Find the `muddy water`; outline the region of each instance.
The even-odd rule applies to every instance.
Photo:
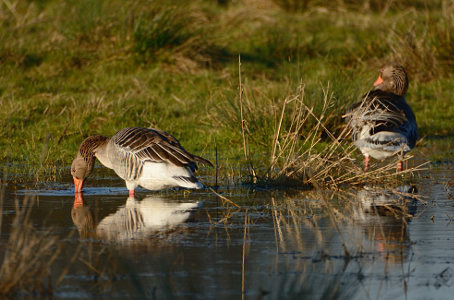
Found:
[[[0,242],[4,251],[16,212],[15,202],[31,196],[35,201],[30,217],[37,231],[50,230],[59,237],[58,245],[62,250],[50,270],[54,287],[53,298],[79,299],[103,297],[118,299],[207,298],[298,298],[309,297],[317,299],[346,298],[353,299],[451,299],[454,292],[454,190],[446,183],[453,178],[454,172],[451,164],[433,163],[428,170],[399,186],[376,187],[368,186],[361,189],[340,192],[324,191],[309,191],[255,190],[242,186],[220,187],[218,192],[232,200],[236,205],[218,197],[208,190],[185,192],[181,190],[154,193],[139,189],[136,198],[130,198],[121,181],[100,169],[89,182],[82,197],[75,197],[68,177],[64,182],[44,187],[8,186],[3,202],[2,232]],[[212,178],[205,178],[205,182],[212,183]]]

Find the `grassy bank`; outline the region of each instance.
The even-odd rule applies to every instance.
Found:
[[[245,135],[250,153],[271,156],[283,102],[304,87],[304,104],[319,114],[324,111],[325,124],[334,135],[342,131],[343,121],[340,117],[348,105],[355,101],[372,86],[380,66],[387,61],[397,61],[406,66],[411,80],[407,98],[415,111],[421,135],[450,135],[454,133],[451,121],[454,116],[453,94],[454,44],[454,2],[446,0],[389,2],[371,1],[355,4],[350,1],[305,1],[172,1],[109,1],[95,0],[65,1],[44,0],[40,1],[0,1],[0,127],[0,160],[33,167],[68,166],[84,137],[94,134],[111,135],[126,126],[151,126],[165,130],[177,137],[188,151],[213,158],[215,140],[222,158],[244,160],[243,136],[241,127],[238,58],[240,54],[244,105]],[[312,118],[299,129],[302,139],[318,123]],[[281,130],[283,134],[291,131],[291,118],[286,118]],[[328,109],[323,107],[327,89],[332,100]],[[322,129],[319,133],[320,141],[330,141]]]

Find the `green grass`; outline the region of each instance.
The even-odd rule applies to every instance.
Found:
[[[306,5],[298,5],[293,1],[260,1],[228,2],[225,6],[212,1],[104,1],[98,0],[64,1],[49,0],[45,1],[11,1],[12,7],[0,1],[0,148],[0,161],[33,167],[69,166],[83,137],[94,134],[111,135],[126,126],[152,126],[165,130],[177,137],[188,151],[213,158],[215,139],[223,159],[242,158],[243,148],[239,103],[238,56],[241,55],[242,82],[244,89],[246,129],[251,154],[271,154],[274,133],[284,99],[296,93],[300,85],[304,86],[305,104],[321,113],[324,96],[323,90],[328,87],[334,101],[328,112],[326,124],[334,134],[343,127],[342,112],[371,87],[380,66],[386,61],[395,60],[405,65],[411,79],[407,99],[415,111],[421,135],[452,135],[454,131],[450,121],[454,116],[453,93],[454,11],[454,1],[406,1],[384,7],[380,1],[367,1],[369,6],[346,1],[334,8],[331,1],[304,1]],[[302,129],[301,136],[316,124],[311,120]]]

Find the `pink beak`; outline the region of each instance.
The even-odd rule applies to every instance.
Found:
[[[377,86],[383,83],[384,82],[380,74],[379,76],[375,82],[374,81],[374,86]]]
[[[79,193],[82,192],[84,181],[85,180],[78,179],[75,177],[73,177],[75,186],[75,193]]]

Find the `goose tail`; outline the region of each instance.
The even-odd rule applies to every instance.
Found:
[[[178,184],[178,186],[191,189],[200,189],[204,188],[204,186],[196,177],[192,176],[174,176],[173,178]]]
[[[213,167],[213,165],[210,161],[199,156],[193,155],[194,157],[194,161],[203,165]]]

